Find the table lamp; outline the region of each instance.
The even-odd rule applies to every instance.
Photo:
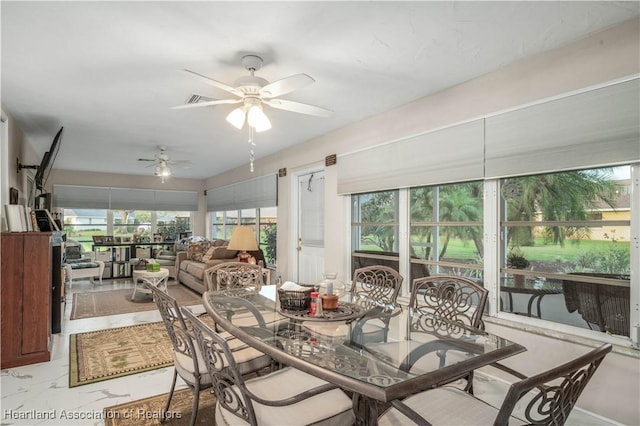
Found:
[[[227,248],[230,250],[239,250],[239,262],[248,262],[251,256],[246,252],[258,250],[256,235],[252,227],[246,226],[237,226],[234,230]]]

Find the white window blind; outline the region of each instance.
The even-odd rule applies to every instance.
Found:
[[[338,194],[351,194],[401,188],[481,179],[483,175],[484,135],[484,119],[470,122],[401,140],[339,157],[338,165]]]
[[[255,208],[272,207],[277,206],[277,178],[275,174],[267,175],[243,181],[222,187],[207,190],[207,211],[222,211]]]
[[[55,207],[74,208],[109,209],[130,210],[143,210],[198,211],[198,193],[194,191],[181,191],[100,187],[95,187],[68,185],[53,185],[53,191],[54,203]]]
[[[486,138],[485,177],[492,178],[567,170],[634,162],[640,160],[640,80],[635,79],[490,117],[486,119]]]
[[[53,185],[53,203],[54,207],[67,208],[106,209],[110,209],[110,198],[109,194],[110,188],[106,187],[79,186],[65,185]]]

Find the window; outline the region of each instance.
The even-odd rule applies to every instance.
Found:
[[[63,215],[64,219],[64,230],[68,239],[78,241],[82,246],[85,251],[91,251],[93,242],[93,235],[98,236],[107,235],[108,225],[108,210],[100,209],[64,209]]]
[[[352,200],[352,271],[358,268],[377,264],[391,267],[399,272],[399,254],[398,250],[399,242],[399,190],[353,195]]]
[[[92,250],[93,235],[111,235],[115,237],[132,237],[136,236],[152,238],[155,233],[161,234],[164,241],[176,241],[179,237],[179,233],[191,230],[191,212],[161,211],[123,210],[88,209],[76,209],[64,208],[64,226],[68,239],[79,241],[87,252]]]
[[[638,204],[632,198],[631,166],[620,166],[460,183],[352,195],[352,268],[376,264],[391,266],[405,276],[404,297],[414,279],[425,275],[446,274],[459,275],[496,286],[489,297],[490,310],[519,315],[508,317],[516,320],[525,316],[545,320],[544,327],[584,334],[575,328],[630,338],[632,312],[630,298],[632,259],[632,213]],[[484,230],[489,225],[496,231]]]
[[[411,274],[410,281],[424,276],[438,274],[459,275],[475,279],[482,280],[483,258],[483,182],[472,182],[457,184],[414,188],[410,189],[410,250]]]
[[[218,211],[210,213],[212,226],[211,233],[211,238],[218,239],[230,239],[236,226],[241,225],[255,227],[258,238],[259,245],[264,254],[267,265],[275,266],[277,260],[276,251],[277,223],[277,207],[268,207],[266,208],[253,209],[231,210],[222,212]]]
[[[540,317],[546,320],[609,333],[630,336],[630,257],[631,215],[629,190],[631,186],[629,166],[554,173],[505,179],[501,181],[502,229],[501,309]]]

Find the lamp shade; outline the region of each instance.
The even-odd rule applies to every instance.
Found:
[[[246,113],[245,115],[244,105],[233,110],[225,119],[236,128],[241,129],[244,125],[245,119]]]
[[[271,125],[270,121],[262,109],[260,105],[252,105],[247,114],[247,120],[250,126],[254,128],[256,132],[260,132],[271,129]]]
[[[258,250],[258,246],[256,236],[254,231],[252,227],[246,226],[239,226],[234,229],[232,236],[228,245],[228,250],[253,251]]]

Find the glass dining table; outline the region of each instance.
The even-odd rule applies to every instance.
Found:
[[[348,292],[342,295],[335,310],[324,310],[321,316],[312,317],[305,311],[287,311],[281,309],[275,286],[264,286],[259,289],[239,289],[204,292],[203,299],[205,309],[218,326],[247,344],[270,356],[279,363],[294,367],[332,383],[354,394],[354,406],[360,424],[377,424],[377,402],[389,402],[454,380],[469,372],[526,350],[523,346],[498,336],[398,305],[383,305]]]

